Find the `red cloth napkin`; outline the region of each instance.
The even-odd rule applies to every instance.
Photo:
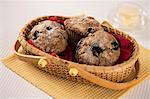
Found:
[[[120,56],[117,62],[115,63],[117,64],[122,63],[122,62],[127,60],[131,57],[133,50],[133,43],[124,37],[120,35],[112,33],[111,34],[118,40],[120,47]]]
[[[61,24],[64,24],[64,20],[61,20],[56,17],[58,16],[53,16],[49,17],[49,20],[57,22]]]

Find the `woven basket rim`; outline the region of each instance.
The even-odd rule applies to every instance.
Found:
[[[58,59],[62,61],[68,62],[68,63],[76,65],[75,64],[79,65],[77,66],[85,67],[91,69],[116,69],[118,67],[123,67],[131,63],[131,62],[135,62],[138,58],[139,54],[139,46],[135,39],[127,34],[115,28],[112,28],[116,31],[118,31],[124,35],[128,36],[134,45],[134,49],[135,48],[133,52],[131,57],[126,61],[123,62],[119,64],[117,64],[113,66],[109,65],[111,66],[98,66],[92,65],[82,64],[70,61],[65,60],[60,58],[57,58],[44,52],[37,48],[33,47],[34,50],[38,50],[38,52],[43,53],[47,56],[50,57],[55,58],[53,59]],[[19,34],[19,38],[18,39],[20,43],[22,44],[20,41],[24,41],[25,45],[26,43],[28,47],[29,46],[32,47],[32,45],[28,44],[29,43],[24,39],[26,38],[21,36],[26,34],[23,34],[24,29],[34,21],[39,19],[43,17],[47,17],[48,18],[51,16],[54,16],[65,18],[70,18],[74,16],[69,17],[63,16],[54,15],[50,15],[50,16],[46,16],[39,17],[35,19],[32,20],[24,26],[21,30]],[[109,27],[107,28],[111,28],[113,27]],[[43,57],[42,55],[41,57]]]
[[[108,81],[109,83],[114,84],[115,86],[117,86],[117,88],[116,87],[111,87],[111,85],[109,85],[107,87],[111,89],[114,89],[114,90],[122,90],[122,89],[128,88],[138,83],[140,80],[143,80],[143,79],[135,79],[135,77],[137,77],[138,74],[139,72],[138,69],[135,68],[136,71],[136,73],[132,79],[133,79],[126,82],[126,81],[125,82],[119,83],[118,82],[111,82],[111,81]],[[139,60],[136,61],[136,63],[139,62]],[[16,49],[16,52],[17,52],[17,49]],[[15,43],[16,44],[18,41]],[[17,53],[18,55],[19,53]],[[138,68],[140,68],[138,67]],[[20,55],[19,55],[20,56]],[[36,56],[35,56],[36,57]],[[135,66],[135,65],[134,65]],[[138,65],[139,66],[139,65]],[[118,87],[119,86],[119,87]]]

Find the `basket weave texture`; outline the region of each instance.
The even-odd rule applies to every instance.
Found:
[[[21,31],[19,35],[18,41],[19,41],[17,45],[16,43],[15,49],[18,49],[20,45],[18,44],[20,43],[24,50],[28,51],[38,56],[38,59],[36,56],[30,55],[30,57],[20,57],[18,53],[18,58],[29,63],[31,63],[38,67],[39,68],[53,75],[70,80],[75,81],[86,83],[90,82],[89,81],[85,79],[84,79],[80,76],[79,75],[75,76],[74,77],[69,75],[69,69],[72,67],[78,67],[85,71],[86,71],[98,77],[105,79],[109,81],[116,82],[120,82],[122,81],[129,76],[131,72],[134,68],[135,62],[137,61],[139,54],[139,47],[137,43],[133,38],[126,34],[116,29],[112,28],[112,26],[107,24],[105,21],[103,25],[102,23],[102,27],[107,31],[113,33],[118,34],[124,37],[129,40],[133,43],[133,50],[132,55],[129,60],[125,61],[124,62],[120,64],[116,64],[115,66],[106,66],[108,67],[102,66],[95,66],[83,64],[81,64],[65,60],[52,56],[44,52],[33,46],[26,41],[26,37],[30,32],[32,28],[40,22],[46,20],[48,20],[50,16],[43,16],[45,17],[40,17],[34,20],[33,20],[26,25],[24,27]],[[46,59],[48,61],[48,65],[45,67],[41,67],[37,64],[40,58]],[[57,16],[59,19],[64,20],[70,17]]]

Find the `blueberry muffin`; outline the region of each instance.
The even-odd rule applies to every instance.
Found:
[[[76,50],[76,56],[77,62],[91,65],[106,66],[116,64],[114,63],[118,60],[120,53],[120,51],[119,44],[115,38],[115,37],[108,33],[102,30],[99,30],[94,33],[90,33],[88,36],[88,37],[83,38],[78,42]]]
[[[64,29],[63,25],[60,24],[56,22],[48,20],[40,22],[39,23],[39,24],[33,27],[33,29],[31,31],[30,36],[29,34],[28,39],[32,40],[32,41],[34,45],[35,46],[42,50],[43,51],[47,52],[47,53],[51,52],[58,53],[56,54],[63,52],[65,49],[67,45],[67,41],[68,37],[67,33]]]
[[[93,33],[98,30],[103,28],[100,27],[100,23],[92,17],[88,16],[79,16],[77,17],[73,17],[65,20],[64,23],[66,29],[69,35],[69,39],[71,39],[73,43],[77,41],[78,43],[79,39],[81,39],[82,37],[86,37],[89,33]]]

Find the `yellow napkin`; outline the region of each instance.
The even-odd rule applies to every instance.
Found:
[[[45,72],[33,66],[32,65],[19,60],[17,58],[15,55],[11,55],[11,56],[5,58],[1,60],[6,66],[8,68],[30,83],[46,93],[51,96],[55,98],[71,98],[76,99],[87,98],[109,98],[118,98],[128,91],[132,88],[134,87],[134,86],[128,89],[123,90],[119,91],[109,89],[105,88],[95,85],[83,84],[75,82],[56,77]],[[140,54],[141,52],[139,59],[140,66],[140,70],[138,76],[138,78],[142,78],[145,79],[149,77],[150,73],[150,51],[141,47],[140,50]],[[141,82],[143,81],[139,81],[139,83]]]

